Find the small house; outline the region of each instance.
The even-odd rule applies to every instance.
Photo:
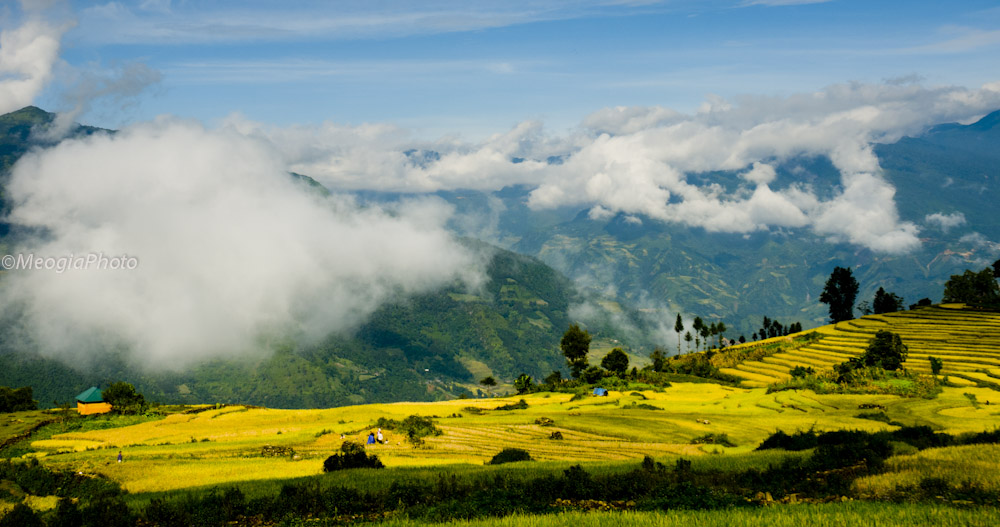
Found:
[[[96,387],[91,387],[77,396],[76,395],[77,408],[79,415],[87,415],[107,413],[111,411],[112,405],[104,401],[100,390]]]
[[[608,396],[608,390],[604,388],[595,388],[593,391],[593,395],[596,396]]]

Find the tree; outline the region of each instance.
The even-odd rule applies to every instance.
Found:
[[[893,313],[902,310],[904,302],[902,298],[893,293],[887,292],[881,286],[876,293],[872,305],[873,314]]]
[[[992,264],[993,274],[994,278],[1000,278],[1000,259],[999,259]]]
[[[721,338],[724,338],[724,334],[727,330],[727,329],[726,325],[722,322],[721,321],[717,323],[716,327],[716,331],[717,335]],[[718,344],[718,339],[717,342]]]
[[[629,361],[628,357],[621,348],[614,348],[601,360],[601,366],[605,369],[619,376],[623,375],[628,369]]]
[[[522,372],[515,380],[513,384],[518,394],[523,394],[529,391],[532,387],[534,383],[532,377]]]
[[[692,327],[694,331],[695,340],[696,344],[696,350],[700,350],[700,336],[705,328],[704,322],[700,317],[696,316],[693,322]]]
[[[908,348],[902,341],[899,335],[885,330],[878,330],[861,358],[862,365],[870,367],[878,367],[888,370],[896,370],[902,368],[902,364],[907,360]]]
[[[593,384],[599,382],[605,375],[605,371],[599,367],[595,366],[590,366],[581,372],[580,377],[585,383],[589,384]]]
[[[917,307],[930,306],[932,305],[932,301],[927,297],[920,299],[917,303],[909,305],[909,309],[912,310],[916,309]]]
[[[131,383],[120,381],[112,384],[101,393],[104,401],[110,403],[114,412],[121,414],[129,414],[134,415],[144,413],[148,406],[142,394],[136,391],[135,387]]]
[[[826,283],[823,291],[819,298],[820,302],[828,304],[831,322],[836,323],[853,319],[853,308],[858,290],[858,283],[853,276],[851,268],[835,267]]]
[[[487,376],[479,381],[482,385],[489,388],[489,387],[493,387],[497,385],[495,378],[491,376]]]
[[[943,363],[942,359],[933,356],[929,356],[928,358],[930,365],[932,373],[935,377],[939,374],[943,367]]]
[[[588,367],[587,355],[589,351],[589,346],[591,341],[591,337],[587,331],[583,330],[576,324],[572,324],[564,334],[560,342],[560,347],[567,360],[568,365],[574,378],[579,378],[582,371]]]
[[[988,307],[1000,305],[1000,289],[995,278],[993,269],[987,268],[977,273],[967,269],[962,275],[952,275],[945,285],[942,303],[963,303],[972,305]]]
[[[0,413],[4,413],[31,410],[38,410],[37,401],[33,400],[33,389],[29,386],[14,389],[0,385]]]
[[[666,363],[666,356],[663,351],[657,348],[650,354],[650,358],[652,363],[652,368],[654,372],[660,372],[664,371]]]
[[[690,351],[690,344],[693,338],[691,332],[689,331],[685,333],[684,339],[687,343],[687,347]]]
[[[544,378],[543,382],[548,385],[553,386],[558,385],[562,383],[562,375],[560,371],[556,370]]]
[[[680,354],[681,342],[681,333],[685,330],[682,320],[681,314],[679,312],[676,317],[674,329],[677,334],[678,338],[678,354]]]

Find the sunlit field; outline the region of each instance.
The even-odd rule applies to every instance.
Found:
[[[881,405],[892,420],[909,425],[927,425],[952,434],[983,431],[1000,426],[1000,408],[981,402],[1000,399],[1000,393],[986,388],[947,388],[935,399],[904,398],[890,395],[819,395],[806,391],[786,391],[767,394],[763,388],[748,389],[709,384],[677,383],[661,391],[613,392],[607,397],[582,396],[572,401],[572,394],[544,393],[525,395],[526,410],[493,410],[523,397],[420,403],[379,404],[319,410],[279,410],[233,406],[170,415],[165,418],[116,428],[54,434],[30,443],[32,456],[51,466],[110,477],[132,492],[150,492],[248,481],[290,478],[320,474],[323,460],[348,440],[363,443],[379,417],[401,419],[410,415],[432,416],[443,433],[427,437],[416,447],[397,431],[383,430],[388,444],[367,445],[388,467],[480,466],[505,447],[516,446],[528,450],[535,460],[561,462],[608,462],[640,459],[647,454],[658,459],[726,454],[707,458],[735,460],[756,448],[765,437],[778,430],[886,429],[891,425],[859,417],[859,405]],[[724,446],[713,439],[723,436],[735,446]],[[115,461],[120,449],[125,462]],[[890,484],[874,481],[866,484],[877,486]],[[996,458],[996,449],[983,454]],[[563,439],[551,439],[556,431]],[[904,462],[898,470],[910,470]],[[975,405],[968,394],[976,395]]]
[[[898,334],[909,348],[909,356],[904,367],[916,373],[931,374],[929,356],[943,360],[942,374],[954,385],[1000,387],[1000,313],[969,310],[962,304],[943,304],[879,315],[872,315],[815,329],[821,338],[805,345],[783,350],[757,360],[747,360],[733,367],[723,368],[724,372],[742,378],[745,386],[763,386],[788,379],[795,366],[810,367],[818,371],[831,369],[835,365],[861,355],[877,331],[887,330]],[[746,349],[785,339],[780,337],[738,347]]]

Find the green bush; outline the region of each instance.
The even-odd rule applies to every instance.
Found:
[[[532,461],[530,454],[525,450],[518,448],[505,448],[491,459],[488,464],[492,465],[496,465],[513,462],[526,461]]]
[[[14,508],[0,519],[0,527],[43,527],[42,521],[32,509],[24,504],[17,503]]]
[[[32,388],[29,386],[13,389],[5,386],[0,388],[0,413],[5,413],[32,410],[38,410],[37,401],[33,400],[33,395]]]
[[[323,466],[325,472],[331,472],[348,469],[359,468],[371,468],[378,469],[385,467],[375,454],[369,455],[365,452],[363,445],[350,441],[345,441],[341,446],[341,453],[332,455],[325,460]]]

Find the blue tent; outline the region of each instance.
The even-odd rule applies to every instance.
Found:
[[[607,389],[603,388],[595,388],[593,392],[593,395],[598,396],[608,396],[608,392]]]

